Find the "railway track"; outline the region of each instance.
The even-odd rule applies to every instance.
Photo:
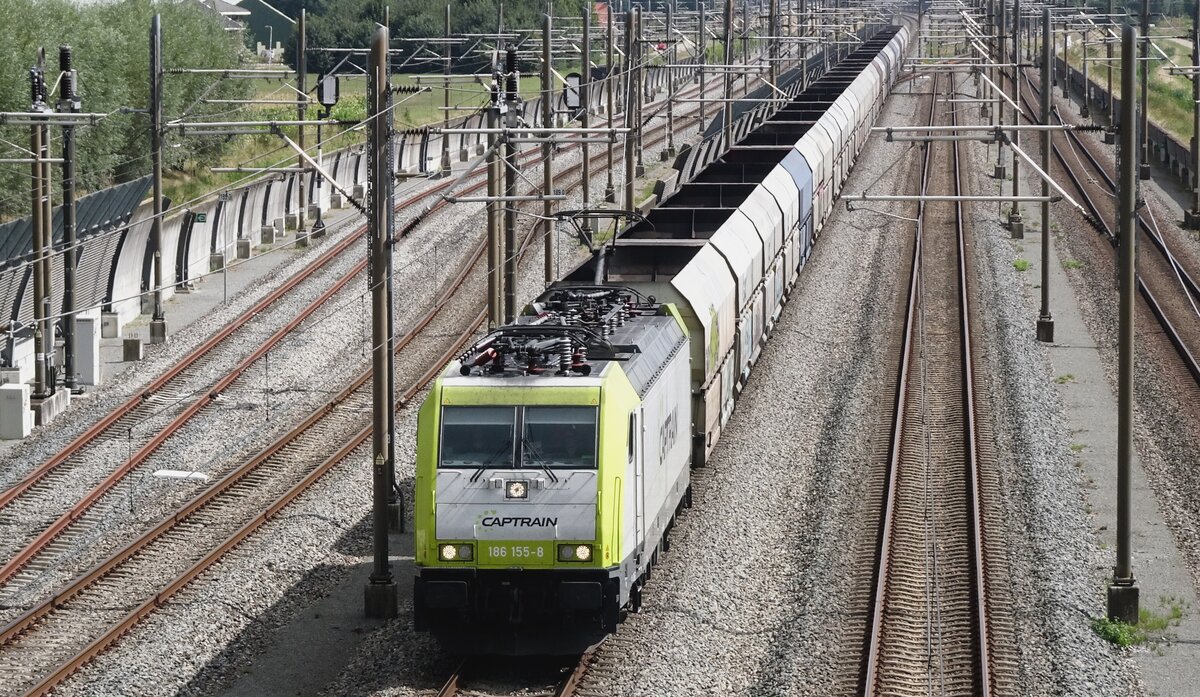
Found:
[[[249,536],[332,469],[349,458],[370,439],[370,371],[365,371],[349,386],[258,455],[232,471],[172,515],[65,588],[30,609],[0,631],[0,694],[43,694],[101,652]],[[397,384],[408,384],[397,402],[397,409],[406,405],[472,337],[484,321],[484,309],[477,311],[466,327],[447,310],[464,289],[470,297],[485,297],[481,261],[485,247],[481,243],[432,307],[397,342],[395,360]],[[582,162],[558,173],[559,181],[574,176],[581,168]],[[519,248],[527,251],[537,229],[529,229]],[[651,146],[665,139],[663,126],[646,142]],[[331,456],[323,457],[334,442],[343,444]],[[576,178],[563,188],[573,189],[581,182]],[[599,164],[606,155],[598,153],[593,160]]]
[[[350,252],[366,232],[365,224],[331,247],[328,251],[207,340],[143,389],[72,441],[64,449],[0,494],[0,524],[7,532],[0,546],[0,608],[11,604],[23,590],[59,561],[59,553],[73,549],[106,513],[95,509],[98,502],[231,386],[253,365],[326,305],[331,298],[365,271],[365,259],[332,283],[292,319],[238,361],[239,340],[256,329],[253,320],[271,309],[279,300],[296,292],[304,282],[323,283],[319,272],[344,253]],[[408,197],[397,206],[397,212],[445,190],[452,182],[447,181]],[[195,384],[214,363],[236,361],[220,378],[196,388]],[[116,453],[127,454],[116,468],[108,466]],[[157,428],[146,428],[144,424],[152,419]]]
[[[225,352],[238,351],[237,338],[254,327],[252,320],[309,279],[317,281],[317,273],[339,255],[350,252],[366,230],[365,224],[332,247],[328,252],[192,352],[143,390],[71,442],[66,448],[9,489],[0,494],[0,525],[8,531],[0,545],[0,608],[19,608],[29,603],[37,591],[31,587],[80,548],[111,511],[100,502],[141,467],[148,467],[152,456],[232,386],[253,366],[321,309],[339,292],[366,272],[365,258],[312,300],[298,316],[288,322],[214,382],[197,389],[184,388]],[[445,191],[453,182],[446,181],[407,198],[395,208],[398,212]],[[155,429],[139,429],[135,439],[133,425],[164,410],[171,416],[164,424],[161,413]],[[486,185],[486,178],[480,175],[460,193],[473,193]],[[535,149],[521,153],[522,163],[535,162],[539,156]],[[593,153],[592,161],[603,168],[603,153]],[[114,450],[122,463],[114,468],[106,464],[114,460]],[[444,199],[433,206],[431,213],[447,205]],[[483,249],[482,242],[471,259],[477,260]],[[190,392],[199,395],[189,401],[184,399]],[[568,175],[580,168],[573,167],[563,173]]]
[[[890,442],[872,597],[857,692],[868,695],[991,695],[996,683],[991,621],[994,610],[988,594],[985,507],[987,495],[981,481],[988,450],[979,446],[975,403],[966,228],[962,202],[919,202],[917,223]],[[932,142],[925,147],[920,186],[922,195],[961,195],[962,189],[957,142]],[[934,125],[937,99],[930,106],[929,123]]]
[[[434,697],[487,697],[498,692],[511,693],[509,689],[495,689],[502,684],[515,679],[521,695],[529,697],[569,697],[574,694],[591,662],[594,649],[571,660],[539,659],[537,665],[531,665],[529,660],[518,661],[515,667],[510,665],[497,668],[492,661],[484,657],[465,658],[460,661],[436,693]],[[530,686],[531,682],[536,684],[540,681],[542,686]]]
[[[1198,270],[1191,268],[1188,261],[1173,254],[1156,224],[1143,208],[1136,213],[1139,242],[1137,285],[1139,292],[1195,382],[1200,387],[1200,289],[1195,280]],[[1118,241],[1114,222],[1117,218],[1116,183],[1091,144],[1074,131],[1055,132],[1052,138],[1052,151],[1056,164],[1071,182],[1081,202],[1088,211],[1087,219],[1114,247]],[[1020,92],[1023,108],[1029,113],[1039,113],[1033,107],[1040,90],[1031,82],[1026,82]],[[1056,110],[1059,123],[1067,123]],[[1140,250],[1153,250],[1147,254]]]

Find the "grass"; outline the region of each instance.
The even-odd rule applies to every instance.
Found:
[[[1076,454],[1082,452],[1086,446],[1081,443],[1072,443],[1070,446],[1071,451]]]
[[[638,204],[654,194],[654,190],[658,180],[650,180],[643,186],[638,194],[635,198],[635,204]]]
[[[1138,623],[1134,625],[1105,618],[1093,619],[1092,628],[1101,638],[1123,648],[1144,643],[1150,640],[1164,637],[1171,628],[1179,625],[1184,615],[1184,603],[1179,599],[1168,596],[1159,596],[1160,611],[1144,607],[1139,610]]]
[[[1168,72],[1170,64],[1153,51],[1150,62],[1149,109],[1149,119],[1187,144],[1193,134],[1191,81],[1187,75],[1173,75]],[[1190,65],[1190,50],[1173,40],[1161,37],[1165,27],[1159,26],[1151,33],[1159,38],[1154,42],[1178,65]],[[1109,67],[1100,62],[1093,62],[1089,68],[1090,77],[1097,85],[1106,86]],[[1076,69],[1080,68],[1083,52],[1077,45],[1068,52],[1072,66]],[[1120,68],[1114,65],[1112,72],[1114,92],[1120,96]],[[1104,49],[1098,46],[1089,47],[1089,55],[1094,59],[1105,55]],[[1114,50],[1114,62],[1119,62],[1119,50]],[[1157,60],[1152,56],[1159,56]]]
[[[1110,620],[1106,617],[1093,620],[1092,625],[1093,631],[1103,639],[1123,649],[1145,641],[1145,634],[1135,625],[1131,625],[1118,620]]]
[[[1054,380],[1055,383],[1060,385],[1075,381],[1075,376],[1069,373],[1057,376]]]
[[[1013,261],[1013,266],[1015,270],[1019,272],[1023,272],[1027,271],[1030,267],[1030,261],[1023,259],[1017,259]]]
[[[1066,260],[1063,264],[1064,268],[1068,269],[1073,270],[1081,269],[1083,266],[1083,262],[1073,259],[1069,259],[1071,260]]]

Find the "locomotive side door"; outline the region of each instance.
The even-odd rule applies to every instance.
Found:
[[[635,475],[634,485],[635,507],[636,544],[639,550],[645,543],[646,537],[645,504],[644,438],[643,412],[640,408],[631,413],[630,426],[630,438],[632,445],[633,466]]]

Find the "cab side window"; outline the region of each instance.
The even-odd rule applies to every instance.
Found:
[[[637,412],[631,412],[629,416],[628,439],[627,437],[628,451],[628,462],[634,462],[636,451],[637,427]]]

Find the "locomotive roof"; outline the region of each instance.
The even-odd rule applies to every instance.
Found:
[[[686,346],[686,334],[679,321],[666,306],[649,300],[626,288],[613,286],[581,288],[555,287],[529,306],[517,322],[493,331],[465,352],[444,374],[445,386],[547,387],[598,386],[611,364],[618,363],[639,395],[644,395],[675,354]],[[584,296],[586,304],[561,301],[565,296],[573,300]]]

